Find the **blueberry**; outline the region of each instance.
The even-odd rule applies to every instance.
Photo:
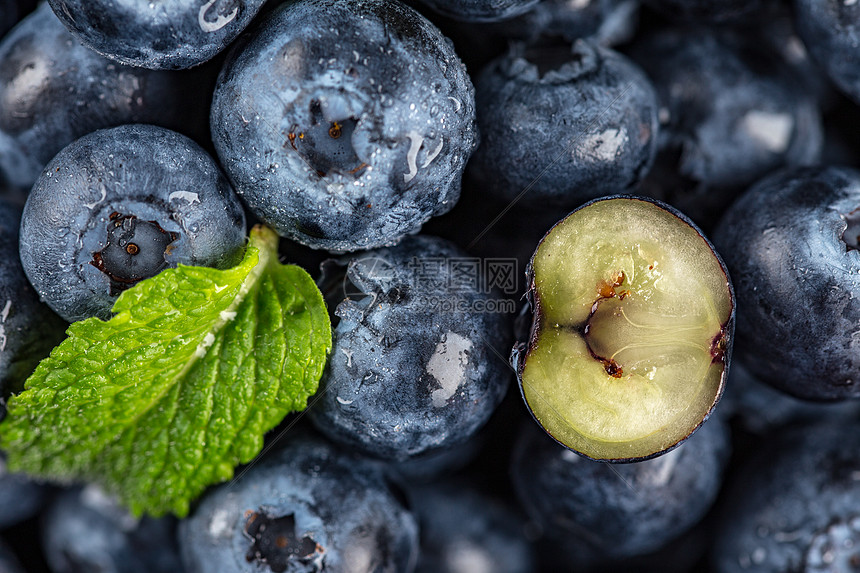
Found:
[[[24,573],[18,560],[6,544],[0,540],[0,570],[4,573]]]
[[[176,541],[176,520],[171,518],[135,518],[97,487],[91,485],[83,488],[70,489],[56,497],[43,516],[43,545],[48,563],[53,573],[77,573],[88,572],[111,573],[181,573],[183,570]]]
[[[520,17],[494,25],[495,30],[504,31],[509,37],[532,43],[542,37],[550,37],[561,38],[569,42],[584,38],[589,38],[604,46],[610,46],[628,41],[633,37],[636,28],[639,5],[638,0],[598,0],[580,1],[560,0],[542,0],[529,11]]]
[[[660,148],[654,169],[643,188],[644,192],[673,204],[706,228],[710,228],[727,205],[741,190],[769,172],[782,166],[808,165],[817,161],[822,148],[822,130],[816,97],[804,89],[806,85],[769,42],[725,30],[714,30],[692,27],[665,30],[647,37],[633,47],[633,55],[649,74],[660,97]]]
[[[0,530],[7,528],[32,517],[40,510],[44,503],[46,495],[45,487],[29,479],[25,475],[9,473],[6,467],[4,454],[0,453],[0,509]]]
[[[802,399],[832,400],[860,396],[860,354],[857,350],[856,325],[860,317],[860,253],[858,249],[860,194],[860,173],[847,167],[786,169],[765,178],[742,195],[726,213],[715,233],[714,239],[735,282],[738,302],[737,345],[739,358],[755,377]]]
[[[47,0],[51,7],[67,28],[87,47],[122,64],[153,69],[182,69],[192,67],[210,59],[220,52],[247,27],[264,3],[264,0],[184,0],[154,3],[149,0],[134,0],[119,2],[108,0]]]
[[[768,4],[768,0],[644,0],[645,3],[673,19],[711,23],[736,22],[745,18],[750,18],[763,10]]]
[[[509,53],[490,64],[476,80],[478,120],[483,140],[470,165],[470,174],[483,186],[508,201],[517,199],[524,190],[523,202],[538,206],[559,205],[571,208],[590,198],[633,190],[647,173],[653,161],[657,144],[657,97],[648,79],[638,68],[621,55],[587,41],[578,41],[573,44],[514,45]]]
[[[225,170],[252,211],[282,235],[314,248],[346,251],[390,245],[404,235],[416,232],[427,219],[451,209],[459,196],[462,169],[477,143],[472,85],[450,42],[421,15],[397,2],[345,0],[305,0],[280,7],[242,49],[233,52],[220,77],[212,105],[211,125],[214,143]]]
[[[183,113],[181,103],[190,96],[180,93],[179,77],[163,72],[154,72],[121,66],[102,57],[81,45],[63,26],[45,3],[0,41],[0,173],[17,187],[30,187],[49,160],[67,144],[91,131],[132,122],[154,123],[170,127],[176,124]]]
[[[834,83],[856,103],[860,103],[860,60],[856,49],[860,36],[860,6],[850,1],[839,2],[822,0],[794,0],[795,15],[798,32],[812,55]]]
[[[229,183],[210,156],[188,138],[162,128],[145,125],[129,125],[91,133],[65,148],[48,164],[27,199],[21,226],[20,253],[25,272],[41,297],[68,322],[92,316],[109,318],[111,306],[119,294],[140,280],[179,263],[224,268],[238,262],[245,239],[245,214]]]
[[[0,198],[0,421],[5,415],[5,401],[11,392],[20,391],[26,378],[32,373],[39,360],[48,355],[50,351],[63,337],[64,322],[41,301],[26,277],[18,254],[19,230],[21,215],[20,208]]]
[[[455,19],[472,22],[485,22],[502,20],[523,14],[533,8],[540,0],[420,0],[434,10]]]
[[[551,540],[568,545],[580,553],[583,561],[618,559],[651,552],[667,544],[690,528],[704,516],[716,498],[730,453],[728,428],[718,419],[711,419],[701,430],[678,448],[661,457],[632,464],[614,465],[585,459],[558,445],[531,424],[518,440],[512,460],[512,477],[518,499]]]
[[[853,400],[834,402],[813,402],[796,398],[758,380],[739,362],[735,362],[730,371],[726,392],[720,406],[732,411],[736,425],[749,433],[756,435],[765,435],[785,426],[828,420],[850,420],[860,418],[860,402]]]
[[[720,524],[712,552],[714,568],[718,573],[742,573],[797,571],[819,573],[855,570],[860,559],[860,493],[857,479],[860,474],[860,431],[856,421],[845,421],[797,427],[761,443],[737,474],[723,500]]]
[[[485,423],[505,394],[510,374],[499,354],[508,346],[511,316],[494,307],[495,301],[475,284],[457,281],[458,277],[474,278],[468,266],[457,276],[457,265],[469,265],[475,262],[452,244],[434,237],[416,236],[407,238],[396,247],[371,251],[349,260],[346,272],[346,297],[337,307],[333,349],[310,415],[318,429],[334,440],[379,457],[399,460],[465,441]]]
[[[516,512],[499,501],[478,491],[465,482],[454,481],[407,488],[420,531],[421,547],[416,573],[471,573],[481,571],[499,573],[530,573],[536,569],[536,556],[523,531],[524,520]]]
[[[287,437],[289,441],[243,472],[234,482],[209,491],[189,518],[181,522],[179,536],[184,563],[190,573],[218,571],[222,573],[304,572],[399,573],[413,570],[418,548],[417,524],[401,502],[402,491],[390,488],[382,466],[349,452],[339,450],[315,436],[295,431]]]

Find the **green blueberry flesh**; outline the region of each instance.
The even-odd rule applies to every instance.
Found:
[[[633,461],[664,453],[688,437],[706,419],[721,396],[728,368],[734,320],[733,290],[725,267],[707,239],[687,218],[660,202],[630,197],[611,197],[586,204],[555,225],[543,238],[532,259],[529,273],[534,315],[530,342],[514,351],[523,396],[536,421],[559,443],[589,458],[611,461]]]

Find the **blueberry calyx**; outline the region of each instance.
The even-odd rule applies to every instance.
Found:
[[[857,545],[860,540],[860,517],[854,517],[845,521],[838,520],[814,536],[809,545],[805,557],[805,570],[813,573],[836,570],[855,570],[860,564],[860,550]]]
[[[180,237],[178,233],[164,230],[156,221],[142,221],[133,215],[123,215],[114,211],[107,227],[107,240],[105,246],[101,251],[93,253],[93,258],[90,263],[110,278],[110,295],[115,296],[129,288],[141,280],[155,275],[169,266],[165,258],[171,249],[170,245]]]
[[[848,251],[855,250],[860,250],[860,208],[858,208],[843,216],[842,217],[847,225],[842,235],[842,239],[845,244]]]
[[[244,535],[251,540],[252,544],[245,557],[249,563],[255,562],[265,564],[275,573],[282,573],[286,571],[291,561],[297,560],[301,563],[307,563],[314,557],[324,552],[324,549],[309,536],[298,537],[295,530],[295,519],[293,514],[289,514],[282,517],[272,517],[263,511],[249,513],[243,531]]]
[[[299,125],[293,125],[288,135],[290,146],[301,155],[308,166],[314,170],[321,178],[333,171],[354,176],[368,166],[358,156],[352,144],[352,135],[359,121],[354,116],[338,119],[327,119],[320,100],[315,99],[310,102],[311,126],[305,131],[298,131]]]

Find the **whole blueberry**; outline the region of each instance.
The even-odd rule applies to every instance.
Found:
[[[833,82],[856,103],[860,103],[860,57],[856,48],[860,40],[860,6],[856,2],[828,0],[794,0],[795,15],[798,32],[814,58],[822,67]]]
[[[573,207],[589,199],[604,195],[632,191],[647,173],[653,161],[657,146],[657,97],[647,78],[635,65],[619,54],[588,41],[580,40],[574,43],[514,45],[508,54],[492,62],[475,81],[479,125],[483,140],[470,165],[470,176],[484,188],[509,202],[523,194],[523,204]]]
[[[639,462],[617,465],[585,459],[558,444],[530,424],[518,440],[512,459],[512,475],[515,491],[522,505],[549,538],[580,554],[583,562],[620,559],[655,551],[688,530],[702,518],[716,499],[730,455],[729,429],[719,418],[712,418],[686,442],[663,456]]]
[[[171,518],[135,518],[97,487],[90,485],[65,491],[52,502],[43,516],[43,543],[46,559],[53,573],[78,573],[87,572],[110,573],[183,573],[176,539],[176,520]]]
[[[536,570],[536,555],[524,532],[525,519],[498,500],[477,490],[467,482],[460,480],[413,487],[407,489],[420,530],[421,549],[416,573],[468,573],[481,572],[508,573],[530,573]]]
[[[33,481],[23,474],[9,473],[6,466],[5,455],[0,452],[0,530],[4,529],[31,518],[42,508],[46,497],[46,487]]]
[[[857,324],[860,319],[860,214],[860,172],[842,167],[784,169],[760,181],[739,198],[726,213],[716,230],[713,238],[733,278],[738,302],[736,350],[739,360],[759,379],[800,398],[830,400],[860,396],[860,348],[857,335]]]
[[[649,6],[674,19],[680,20],[713,23],[718,23],[741,20],[762,11],[767,5],[767,0],[643,0]]]
[[[760,38],[758,34],[749,36],[731,31],[689,27],[668,29],[647,36],[632,48],[633,56],[649,74],[659,95],[661,125],[658,156],[653,170],[643,186],[643,192],[673,204],[703,226],[710,228],[731,200],[743,189],[776,168],[812,164],[818,160],[822,145],[822,128],[816,95],[805,89],[807,85],[770,42]]]
[[[473,87],[450,42],[420,14],[394,0],[305,0],[280,6],[242,49],[235,50],[222,72],[213,101],[211,119],[212,138],[224,168],[252,212],[282,235],[314,248],[343,252],[392,244],[406,234],[415,233],[429,217],[449,211],[459,196],[462,170],[477,143]]]
[[[222,50],[245,29],[263,5],[265,0],[176,0],[157,2],[146,0],[127,0],[120,2],[109,0],[47,0],[51,7],[67,28],[87,47],[111,59],[127,65],[155,69],[182,69],[194,66],[209,60]]]
[[[462,442],[482,427],[504,396],[511,374],[501,357],[509,345],[511,316],[508,301],[498,300],[478,286],[479,272],[473,259],[447,241],[427,236],[406,237],[399,245],[354,256],[348,261],[344,283],[346,297],[337,306],[333,348],[310,414],[316,428],[334,440],[378,457],[400,460]]]
[[[295,431],[287,437],[289,441],[243,472],[233,483],[220,486],[208,492],[191,515],[180,523],[179,540],[184,563],[189,573],[284,573],[330,572],[335,573],[408,573],[414,570],[418,547],[418,531],[413,515],[405,509],[402,491],[387,480],[382,466],[349,452],[340,450],[310,433]]]
[[[484,22],[504,20],[524,13],[533,8],[540,0],[420,0],[434,10],[455,19],[472,22]]]
[[[85,48],[66,29],[44,2],[35,12],[26,18],[0,42],[0,177],[19,187],[30,187],[49,160],[66,145],[89,132],[126,123],[152,123],[171,127],[179,123],[185,99],[193,99],[193,95],[180,93],[179,77],[165,72],[153,72],[119,65]]]
[[[64,322],[46,305],[42,303],[24,273],[18,252],[21,209],[0,198],[0,421],[5,415],[5,402],[11,392],[20,391],[26,378],[31,374],[40,360],[48,355],[51,349],[62,339],[65,328]]]
[[[245,239],[245,218],[242,208],[229,183],[211,157],[191,140],[175,132],[149,125],[129,125],[90,133],[63,149],[47,166],[28,197],[21,224],[20,255],[25,272],[42,299],[69,322],[93,316],[108,318],[114,301],[125,290],[142,280],[178,263],[225,268],[239,261]]]
[[[761,443],[754,451],[722,498],[720,521],[712,551],[714,570],[720,573],[754,573],[800,571],[807,573],[839,572],[856,570],[860,555],[860,490],[857,483],[860,472],[860,429],[856,421],[844,421],[797,427]]]

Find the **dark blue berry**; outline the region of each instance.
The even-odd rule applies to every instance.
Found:
[[[434,10],[455,19],[472,22],[487,22],[503,20],[523,14],[538,4],[539,0],[420,0]]]
[[[482,142],[470,166],[470,175],[491,193],[509,201],[522,197],[522,202],[535,206],[555,205],[571,208],[589,199],[609,194],[628,192],[636,187],[649,170],[657,149],[657,97],[648,79],[637,67],[621,55],[587,41],[578,41],[573,44],[514,45],[507,55],[493,62],[476,80],[476,95]]]
[[[30,188],[47,162],[68,143],[92,131],[128,123],[152,123],[172,127],[189,116],[181,103],[193,95],[180,92],[179,77],[165,72],[154,72],[122,66],[102,57],[81,45],[63,26],[46,4],[44,3],[0,42],[0,172],[12,185]]]
[[[493,305],[495,301],[475,284],[456,284],[456,265],[473,260],[449,242],[423,235],[405,239],[396,247],[372,251],[348,260],[345,284],[347,297],[334,309],[338,320],[334,333],[334,346],[310,415],[317,428],[332,439],[375,456],[400,460],[464,441],[482,427],[505,394],[511,374],[501,357],[509,344],[511,316]]]
[[[21,226],[20,253],[25,272],[41,297],[59,314],[71,322],[91,316],[107,318],[118,295],[141,280],[179,263],[224,268],[238,262],[245,239],[245,215],[239,202],[218,166],[200,147],[182,135],[155,126],[131,125],[91,133],[68,146],[50,162],[28,197]]]
[[[84,45],[104,56],[127,65],[155,69],[182,69],[194,66],[209,60],[221,51],[245,29],[263,5],[264,0],[183,0],[167,2],[153,2],[149,0],[134,0],[119,2],[108,0],[47,0],[51,7],[64,24]]]
[[[176,540],[176,520],[171,518],[134,517],[96,486],[88,486],[81,489],[72,489],[60,494],[51,504],[43,516],[43,545],[48,563],[53,573],[183,573]]]
[[[757,378],[800,398],[830,400],[860,396],[860,356],[856,334],[860,313],[860,215],[860,172],[847,168],[829,167],[783,170],[765,178],[740,197],[726,213],[714,234],[714,242],[722,254],[735,284],[738,306],[736,337],[738,358]]]
[[[398,573],[412,571],[417,556],[418,532],[414,519],[404,506],[399,489],[387,481],[383,466],[341,450],[308,433],[295,431],[287,437],[289,442],[243,472],[233,483],[220,486],[207,494],[189,518],[181,522],[179,536],[183,559],[189,573],[269,573],[355,572],[360,573]]]
[[[712,418],[685,443],[663,456],[640,462],[619,465],[588,460],[562,447],[530,424],[518,441],[512,460],[512,476],[518,498],[530,515],[542,528],[545,535],[559,543],[568,544],[568,551],[581,553],[583,560],[613,560],[649,553],[670,542],[701,520],[716,498],[730,454],[728,428],[718,419]]]
[[[420,14],[398,2],[345,0],[304,0],[278,8],[242,49],[234,51],[221,75],[212,106],[211,124],[214,143],[224,168],[252,212],[282,235],[314,248],[347,251],[390,245],[406,234],[414,233],[432,216],[449,211],[459,196],[462,169],[477,143],[472,85],[450,42]]]

